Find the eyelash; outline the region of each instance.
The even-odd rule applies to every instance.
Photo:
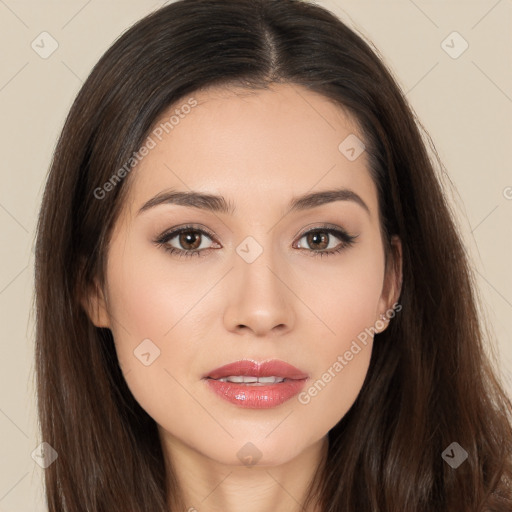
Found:
[[[199,233],[205,235],[214,240],[214,235],[206,230],[197,228],[191,225],[187,225],[177,229],[165,232],[157,238],[154,242],[158,247],[162,247],[166,252],[179,257],[191,257],[197,254],[200,258],[202,253],[207,253],[215,249],[188,250],[184,250],[169,246],[168,242],[182,233],[187,232]],[[326,233],[333,235],[341,240],[339,247],[335,249],[318,251],[312,250],[306,250],[306,252],[312,252],[311,257],[319,257],[334,255],[353,245],[358,235],[350,235],[344,230],[327,226],[320,226],[301,234],[299,240],[310,233]]]

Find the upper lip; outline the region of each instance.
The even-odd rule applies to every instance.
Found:
[[[256,361],[244,359],[224,365],[209,372],[204,378],[220,379],[230,376],[244,376],[267,377],[272,376],[294,380],[299,380],[308,378],[308,374],[289,364],[283,361],[275,359],[258,363]]]

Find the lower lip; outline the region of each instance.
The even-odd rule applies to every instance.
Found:
[[[207,378],[206,381],[211,390],[229,402],[243,408],[264,409],[275,407],[280,405],[299,393],[303,388],[307,379],[295,380],[286,380],[280,383],[265,385],[250,385],[229,382],[225,382]]]

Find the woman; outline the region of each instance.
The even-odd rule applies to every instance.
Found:
[[[366,43],[326,9],[293,0],[181,0],[154,12],[123,34],[99,61],[74,101],[55,152],[41,208],[36,251],[37,342],[36,369],[42,437],[59,455],[44,473],[49,512],[86,510],[245,511],[503,511],[511,509],[512,406],[487,356],[466,254],[410,108],[389,72]]]

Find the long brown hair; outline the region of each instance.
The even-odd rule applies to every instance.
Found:
[[[164,7],[138,22],[121,36],[95,66],[73,104],[55,150],[41,208],[36,245],[36,370],[39,420],[43,439],[57,451],[59,458],[44,471],[48,512],[168,511],[169,497],[180,496],[173,473],[166,465],[155,421],[143,410],[129,391],[118,363],[110,330],[93,326],[80,302],[96,277],[103,286],[105,257],[111,232],[126,193],[126,179],[120,181],[100,200],[97,193],[141,146],[157,119],[169,106],[208,86],[232,85],[257,90],[278,82],[299,85],[324,96],[350,112],[362,129],[378,194],[384,240],[398,234],[403,248],[402,308],[385,331],[376,335],[369,371],[359,396],[347,414],[329,432],[328,454],[310,487],[309,500],[319,499],[322,512],[469,511],[511,511],[512,405],[485,350],[488,341],[479,312],[473,276],[452,214],[445,200],[437,170],[421,137],[420,125],[393,78],[369,44],[325,8],[295,0],[180,0]],[[455,441],[468,452],[468,459],[456,469],[446,463],[441,453]]]

